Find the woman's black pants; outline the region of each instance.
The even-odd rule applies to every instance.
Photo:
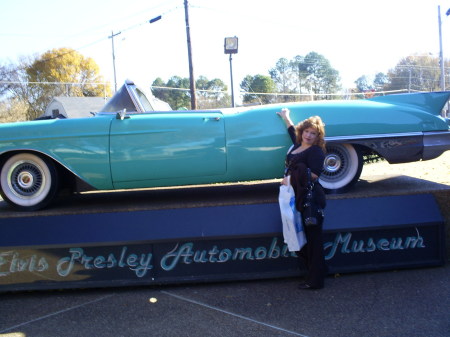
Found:
[[[316,225],[308,226],[303,227],[307,241],[306,245],[300,250],[298,254],[300,258],[304,263],[307,269],[307,273],[305,281],[307,284],[314,288],[322,288],[324,285],[324,280],[326,273],[326,267],[324,258],[323,237],[323,232],[322,227],[323,221],[320,221],[320,223]]]

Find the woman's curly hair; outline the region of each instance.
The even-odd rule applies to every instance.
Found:
[[[318,132],[318,136],[314,144],[320,146],[324,152],[326,151],[325,144],[325,125],[319,116],[313,116],[306,119],[299,123],[295,127],[297,140],[297,144],[302,142],[302,134],[305,129],[310,128],[314,128]]]

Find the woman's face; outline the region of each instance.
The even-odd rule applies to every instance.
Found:
[[[309,127],[304,130],[302,134],[302,144],[307,145],[314,145],[318,138],[318,132],[315,128],[311,127]]]

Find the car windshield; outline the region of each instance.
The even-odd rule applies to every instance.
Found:
[[[170,111],[172,110],[169,104],[153,96],[152,93],[146,93],[141,89],[135,86],[133,82],[127,81],[114,95],[108,102],[98,113],[113,113],[121,111],[125,109],[127,113],[141,113],[159,111]]]
[[[101,112],[117,112],[126,109],[127,112],[136,112],[137,110],[132,100],[131,99],[129,94],[125,85],[123,85],[100,111]]]
[[[141,104],[144,109],[144,111],[152,111],[154,110],[151,104],[148,100],[145,94],[138,88],[136,88],[136,93]]]

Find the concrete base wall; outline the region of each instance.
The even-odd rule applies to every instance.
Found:
[[[447,255],[447,261],[449,261],[450,259],[450,190],[442,190],[433,192],[433,193],[439,207],[445,223],[445,231]]]

